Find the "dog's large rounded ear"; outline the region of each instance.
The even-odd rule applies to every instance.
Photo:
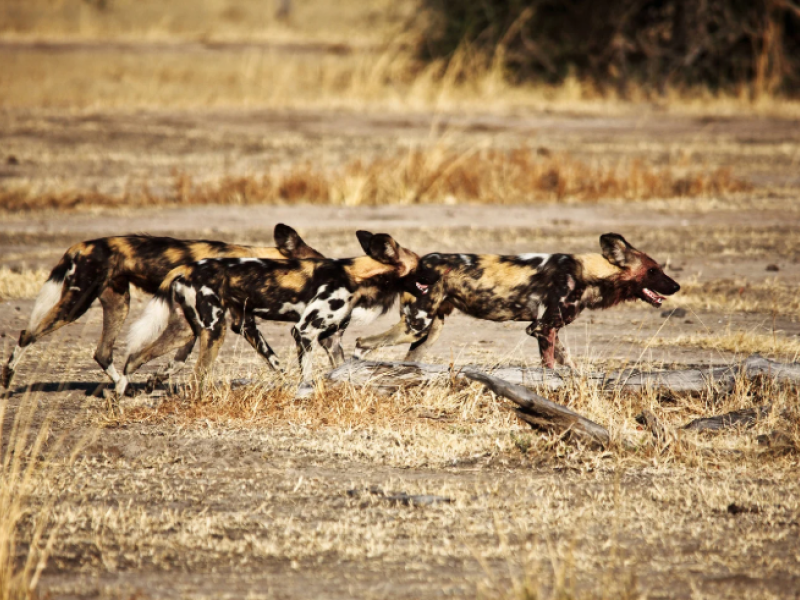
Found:
[[[370,243],[374,235],[370,232],[363,230],[359,230],[355,233],[363,250],[366,254],[370,254]]]
[[[285,255],[290,256],[299,248],[306,246],[306,244],[295,230],[291,227],[282,223],[278,223],[274,229],[274,238],[277,248]]]
[[[599,238],[603,256],[611,263],[620,267],[624,267],[628,262],[630,252],[633,248],[621,235],[614,233],[606,233]]]
[[[399,250],[399,246],[395,240],[388,234],[380,233],[382,234],[376,234],[371,237],[367,254],[372,258],[381,263],[394,265],[398,263],[400,254]]]

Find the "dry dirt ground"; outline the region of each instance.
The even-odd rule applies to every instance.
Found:
[[[57,490],[53,518],[60,530],[38,589],[43,598],[344,598],[525,597],[518,587],[529,580],[531,589],[559,590],[569,597],[728,598],[796,598],[800,587],[800,483],[796,456],[769,457],[760,452],[754,437],[768,426],[716,438],[692,437],[693,450],[651,454],[625,448],[620,439],[638,435],[633,417],[643,403],[678,422],[718,411],[725,401],[709,393],[698,402],[655,397],[602,399],[589,412],[619,440],[610,451],[597,451],[526,429],[478,386],[466,395],[420,397],[420,405],[407,408],[402,425],[300,417],[281,420],[196,418],[158,413],[159,398],[125,398],[123,419],[109,418],[97,387],[104,381],[91,356],[100,330],[100,310],[94,306],[82,320],[34,346],[21,363],[9,400],[12,414],[21,403],[39,402],[41,415],[57,406],[55,428],[87,443],[79,458],[33,500]],[[515,252],[596,251],[598,235],[614,230],[661,261],[685,290],[664,305],[686,307],[686,317],[670,318],[640,303],[584,315],[566,330],[565,340],[581,363],[604,369],[626,362],[651,367],[730,363],[753,350],[670,341],[744,335],[783,343],[782,360],[795,360],[800,333],[800,311],[793,291],[800,283],[797,191],[800,128],[793,121],[698,119],[663,116],[605,118],[549,114],[476,117],[244,111],[92,113],[6,111],[0,115],[4,181],[116,191],[141,181],[167,187],[174,168],[207,177],[308,160],[335,163],[447,135],[464,144],[517,145],[520,141],[581,156],[605,153],[665,160],[681,151],[711,166],[730,166],[761,189],[727,201],[708,199],[586,205],[318,207],[298,206],[202,207],[3,215],[0,224],[0,269],[49,268],[73,241],[129,232],[208,237],[256,243],[270,242],[275,222],[294,225],[308,242],[330,256],[356,255],[355,228],[389,232],[414,251]],[[520,323],[496,324],[454,315],[429,358],[431,362],[538,365],[536,347]],[[221,377],[271,377],[246,344],[229,333],[219,363]],[[11,298],[0,303],[3,361],[29,316],[33,299]],[[286,365],[295,360],[288,326],[262,323],[262,329]],[[355,337],[393,325],[395,312],[366,327],[348,332],[344,346],[351,351]],[[387,497],[400,492],[442,497],[420,505]],[[370,398],[375,416],[398,398]],[[797,405],[797,390],[783,390],[779,400],[787,407]],[[399,360],[402,349],[386,349],[377,356]],[[147,298],[133,302],[132,318],[140,312]],[[25,387],[36,382],[43,389],[27,397]],[[310,403],[327,403],[323,392]]]

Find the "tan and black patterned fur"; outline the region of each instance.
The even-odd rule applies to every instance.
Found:
[[[135,286],[147,293],[154,294],[168,273],[177,266],[212,257],[314,258],[323,256],[303,241],[294,229],[279,223],[274,230],[277,248],[235,245],[217,241],[179,239],[141,235],[132,235],[102,238],[78,243],[69,248],[51,273],[37,299],[28,329],[21,331],[18,343],[3,370],[0,382],[5,388],[9,386],[17,364],[26,348],[41,338],[78,319],[86,312],[95,300],[99,299],[103,309],[103,331],[94,355],[95,359],[112,380],[118,382],[119,376],[113,364],[113,346],[129,311],[130,287]],[[193,339],[191,344],[180,350],[176,359],[183,361],[192,349]]]
[[[296,323],[291,332],[297,345],[303,380],[298,395],[311,394],[311,353],[313,346],[340,335],[352,320],[376,316],[387,311],[402,291],[412,291],[422,295],[437,278],[435,272],[423,273],[418,267],[419,256],[401,246],[387,234],[377,234],[361,231],[356,234],[367,255],[350,259],[273,260],[255,259],[211,259],[179,267],[170,273],[151,302],[151,308],[132,329],[132,343],[125,366],[123,379],[133,373],[150,355],[152,346],[168,347],[172,334],[165,327],[165,317],[174,303],[180,306],[195,335],[199,337],[199,355],[195,371],[201,380],[207,375],[224,339],[226,313],[230,313],[233,331],[243,336],[274,370],[280,368],[275,354],[256,326],[256,318]],[[117,387],[119,394],[124,393],[124,384]]]
[[[607,308],[629,300],[640,299],[658,307],[664,299],[659,294],[670,295],[681,289],[651,257],[635,249],[621,235],[610,233],[600,237],[601,254],[534,254],[512,255],[431,254],[422,257],[421,264],[438,272],[442,277],[426,296],[417,298],[406,295],[401,302],[402,320],[387,332],[357,340],[356,358],[361,358],[376,347],[412,343],[406,360],[419,360],[426,349],[439,337],[445,318],[455,308],[475,318],[497,321],[530,321],[526,333],[537,338],[543,365],[552,369],[556,363],[574,366],[566,349],[557,337],[559,329],[569,324],[585,309]]]

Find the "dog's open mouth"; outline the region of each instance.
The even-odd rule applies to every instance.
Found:
[[[643,295],[642,299],[646,301],[655,307],[660,307],[662,303],[665,298],[647,288],[643,288],[642,291]]]
[[[429,285],[424,284],[417,281],[415,284],[420,293],[424,295],[428,293],[429,287]]]

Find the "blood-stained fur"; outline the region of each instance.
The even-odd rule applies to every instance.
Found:
[[[367,255],[350,259],[267,260],[259,259],[210,259],[176,268],[168,275],[142,319],[131,329],[136,333],[126,361],[123,378],[134,372],[150,354],[152,346],[170,344],[166,317],[173,303],[180,306],[193,331],[200,338],[200,352],[195,371],[201,380],[207,375],[224,339],[226,312],[231,314],[233,331],[243,336],[274,370],[280,368],[275,354],[256,326],[256,318],[296,323],[291,332],[297,345],[303,380],[297,395],[304,396],[312,392],[312,350],[314,345],[341,334],[355,317],[370,318],[386,312],[403,291],[422,296],[438,278],[436,271],[419,269],[419,256],[400,246],[388,235],[360,231],[356,234]],[[116,387],[119,394],[124,393],[124,380]]]
[[[424,352],[439,336],[446,316],[455,308],[473,317],[495,321],[530,321],[526,333],[537,338],[543,365],[552,369],[556,363],[574,366],[565,348],[558,338],[559,329],[569,324],[585,309],[603,309],[637,298],[658,308],[664,296],[676,293],[680,288],[651,257],[635,249],[621,235],[610,233],[600,237],[601,254],[526,254],[516,255],[428,254],[421,259],[422,266],[435,270],[441,275],[440,281],[423,297],[404,296],[401,302],[402,320],[391,329],[381,334],[357,340],[356,358],[360,358],[376,347],[412,343],[406,360],[419,360]]]
[[[128,314],[130,299],[130,285],[135,286],[150,294],[155,293],[168,273],[177,266],[206,258],[227,257],[302,258],[322,258],[321,254],[306,244],[293,228],[278,223],[274,232],[277,248],[235,245],[217,241],[188,240],[140,235],[109,237],[79,243],[70,247],[51,272],[36,301],[27,329],[21,332],[18,343],[2,372],[0,383],[4,388],[9,386],[17,364],[26,348],[44,336],[80,318],[98,297],[103,309],[103,330],[94,358],[113,381],[117,382],[120,376],[113,364],[113,345]],[[192,349],[193,344],[180,350],[176,359],[183,361]],[[184,320],[180,319],[174,326],[179,329]]]

